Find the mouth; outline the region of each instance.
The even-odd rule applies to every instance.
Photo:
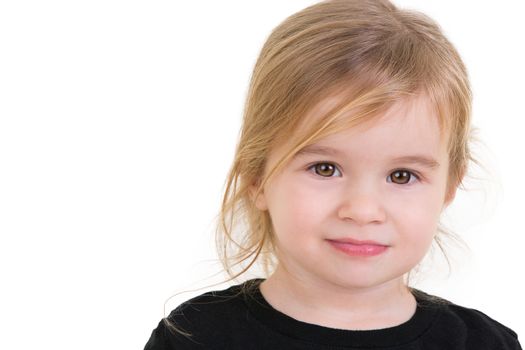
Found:
[[[333,242],[349,244],[356,245],[371,245],[384,246],[388,246],[388,244],[385,244],[371,240],[359,240],[351,238],[342,238],[338,239],[326,239],[329,241]]]
[[[331,245],[333,247],[339,251],[351,256],[359,256],[363,257],[372,256],[376,256],[381,254],[385,252],[390,246],[374,241],[369,240],[363,241],[349,238],[345,238],[341,239],[333,240],[329,239],[327,240]]]

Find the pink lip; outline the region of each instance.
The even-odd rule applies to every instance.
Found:
[[[377,242],[368,240],[366,241],[355,240],[350,238],[343,238],[345,239],[331,240],[327,240],[331,245],[338,250],[343,252],[348,255],[353,256],[373,256],[378,255],[384,252],[388,249],[388,246]]]
[[[375,245],[386,246],[386,245],[375,241],[369,240],[360,240],[349,238],[342,238],[340,239],[329,239],[329,241],[336,242],[353,244],[354,245]]]

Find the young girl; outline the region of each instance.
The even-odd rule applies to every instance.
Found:
[[[256,263],[264,267],[268,277],[251,279],[226,289],[206,293],[184,302],[159,323],[145,347],[149,350],[177,349],[521,349],[515,332],[479,311],[457,305],[409,286],[409,274],[425,256],[433,241],[446,234],[439,225],[440,214],[452,202],[473,158],[469,150],[470,134],[471,93],[465,67],[459,55],[434,21],[420,13],[398,9],[386,0],[330,0],[318,3],[289,17],[272,32],[264,46],[254,69],[245,109],[242,130],[225,192],[217,238],[218,251],[230,281],[240,276]]]

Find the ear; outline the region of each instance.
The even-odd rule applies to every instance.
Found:
[[[268,205],[267,207],[266,199],[264,194],[264,190],[260,192],[257,198],[255,200],[255,196],[257,191],[257,186],[252,184],[249,188],[250,197],[252,201],[256,201],[254,203],[257,208],[262,211],[268,210]]]
[[[451,204],[455,197],[457,192],[457,190],[463,179],[465,175],[465,171],[463,169],[460,176],[458,181],[449,189],[448,188],[448,193],[446,194],[444,203],[443,208],[447,207]]]
[[[456,195],[457,189],[457,187],[453,187],[453,188],[449,190],[445,198],[443,208],[447,207],[451,204],[454,199]]]

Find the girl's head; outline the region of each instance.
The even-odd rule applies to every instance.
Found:
[[[392,273],[405,273],[417,264],[433,239],[439,240],[439,213],[452,199],[466,172],[471,156],[469,149],[471,96],[466,70],[457,52],[435,23],[423,14],[398,9],[388,1],[333,0],[319,3],[291,16],[273,30],[263,47],[254,69],[245,107],[242,129],[233,164],[227,181],[217,238],[219,254],[226,270],[232,278],[240,275],[259,259],[268,274],[274,269],[276,258],[283,260],[294,254],[312,254],[316,242],[349,237],[402,246],[405,253],[413,252],[404,264],[393,267]],[[396,159],[405,156],[427,157],[419,162]],[[337,149],[339,153],[313,152],[323,147]],[[295,243],[302,242],[295,252],[288,249]],[[238,264],[243,268],[236,274],[233,269]],[[418,230],[426,235],[415,235]]]

